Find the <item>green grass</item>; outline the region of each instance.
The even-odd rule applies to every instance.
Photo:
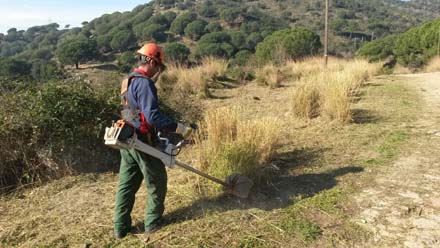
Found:
[[[387,159],[389,159],[397,155],[398,153],[399,144],[400,144],[409,138],[409,136],[405,131],[397,130],[399,131],[394,131],[389,134],[384,141],[378,148],[377,146],[377,151]]]
[[[263,240],[256,236],[247,236],[243,238],[243,239],[239,241],[238,248],[263,248],[268,247],[266,244],[265,240]]]
[[[315,223],[307,219],[288,218],[283,221],[282,226],[281,224],[282,229],[291,234],[296,234],[304,241],[310,241],[314,240],[319,236],[321,235],[322,231],[320,227]]]

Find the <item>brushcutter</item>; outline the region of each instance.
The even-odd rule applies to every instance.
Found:
[[[104,139],[107,146],[117,149],[129,149],[133,148],[139,151],[159,159],[168,167],[172,168],[176,165],[186,170],[190,171],[216,183],[223,185],[225,192],[242,198],[247,198],[250,190],[254,184],[249,178],[235,174],[229,176],[224,180],[222,180],[207,174],[191,166],[177,160],[176,157],[185,143],[184,139],[175,145],[170,143],[169,139],[161,137],[158,133],[159,143],[160,144],[152,146],[143,142],[137,138],[136,129],[128,123],[123,120],[119,120],[118,122],[112,124],[112,127],[106,127]]]

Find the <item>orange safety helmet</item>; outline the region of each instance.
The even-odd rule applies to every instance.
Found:
[[[165,57],[165,55],[161,47],[158,45],[154,43],[145,43],[137,52],[138,54],[146,56],[146,57],[154,59],[154,60],[160,64],[163,64]]]

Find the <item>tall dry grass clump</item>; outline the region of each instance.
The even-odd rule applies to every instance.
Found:
[[[209,57],[203,59],[201,64],[195,67],[190,68],[177,64],[170,65],[165,72],[161,75],[161,79],[159,85],[162,89],[167,89],[173,93],[187,96],[189,93],[197,96],[200,98],[209,98],[210,96],[209,87],[217,78],[225,74],[227,70],[228,64],[228,60]]]
[[[305,119],[310,119],[318,116],[322,116],[331,121],[336,121],[342,123],[348,122],[352,119],[351,112],[351,106],[353,102],[353,98],[358,92],[363,83],[382,71],[380,64],[371,64],[364,60],[355,60],[349,61],[338,59],[331,61],[326,70],[322,66],[322,61],[319,62],[313,59],[309,59],[297,64],[293,63],[287,65],[297,70],[301,70],[297,68],[303,68],[306,72],[301,78],[297,86],[292,93],[292,103],[293,113],[298,117]],[[300,63],[310,63],[307,66]]]
[[[264,66],[261,69],[256,72],[256,79],[258,83],[269,86],[272,89],[280,87],[283,79],[283,75],[279,67],[274,65],[275,64],[268,64]]]
[[[255,120],[245,120],[240,117],[236,109],[226,108],[220,108],[207,111],[201,125],[203,131],[197,136],[196,143],[197,158],[201,170],[221,178],[225,178],[229,175],[236,173],[247,176],[259,183],[266,174],[263,169],[264,164],[270,160],[274,154],[275,149],[278,139],[277,135],[279,126],[279,120],[272,118],[266,118]]]
[[[320,94],[320,90],[317,84],[305,82],[305,79],[302,79],[299,83],[292,95],[293,111],[296,116],[302,119],[311,119],[319,115]]]
[[[432,58],[429,62],[425,68],[425,71],[428,72],[440,72],[440,56],[435,56],[437,57]]]
[[[204,73],[209,79],[215,79],[225,74],[227,70],[229,62],[225,59],[218,58],[212,57],[206,57],[202,59],[202,63],[196,68]]]

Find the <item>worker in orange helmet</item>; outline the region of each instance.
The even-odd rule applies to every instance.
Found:
[[[175,132],[182,135],[184,139],[188,138],[192,132],[192,128],[176,122],[161,114],[159,110],[157,91],[153,79],[157,77],[165,68],[164,63],[165,55],[161,47],[154,43],[147,43],[138,50],[137,54],[139,61],[139,66],[122,82],[121,91],[121,95],[123,107],[122,118],[127,122],[136,128],[137,136],[140,140],[151,145],[155,145],[158,130],[162,130],[171,132]],[[120,149],[121,159],[118,187],[117,190],[114,217],[114,230],[115,238],[123,238],[131,231],[131,213],[135,200],[135,195],[143,180],[147,188],[147,205],[145,213],[144,227],[147,234],[158,230],[163,223],[162,217],[164,210],[164,204],[167,188],[167,175],[165,167],[161,160],[133,149]]]

